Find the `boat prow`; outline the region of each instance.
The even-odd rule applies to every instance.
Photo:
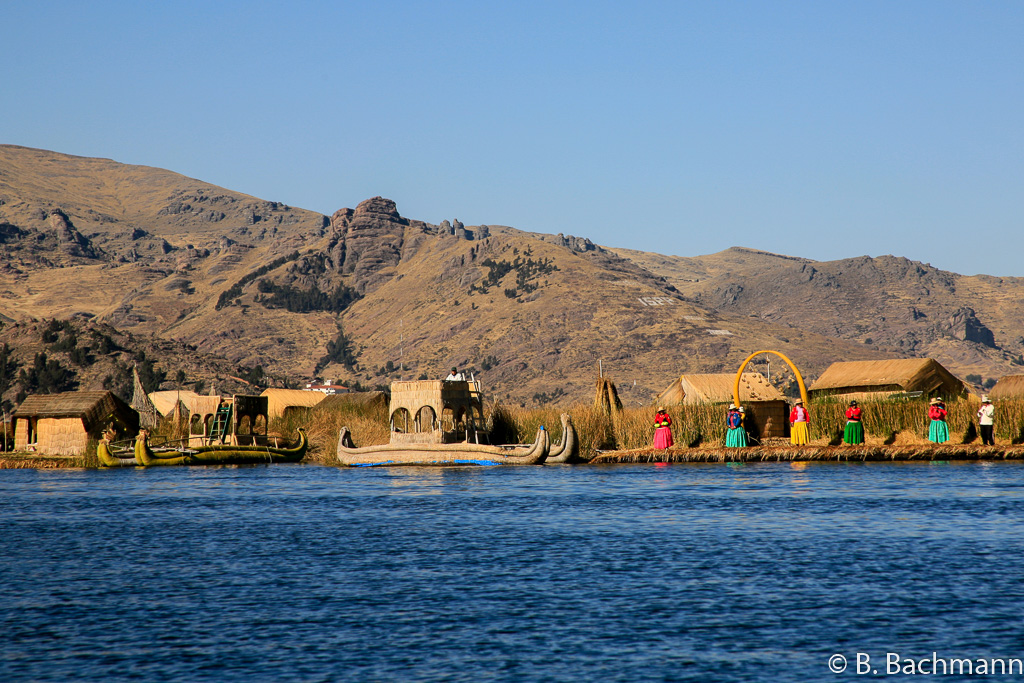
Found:
[[[132,467],[140,465],[135,457],[123,457],[114,455],[110,450],[108,439],[104,438],[97,445],[97,457],[102,467]]]
[[[545,463],[567,463],[572,461],[576,457],[578,450],[578,440],[576,432],[570,416],[565,413],[561,413],[562,433],[561,442],[552,446]]]

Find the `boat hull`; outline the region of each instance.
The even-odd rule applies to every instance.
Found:
[[[299,428],[299,442],[294,448],[276,448],[256,446],[209,446],[198,450],[164,455],[153,451],[148,444],[145,432],[140,433],[135,446],[135,460],[143,467],[189,465],[226,465],[298,462],[305,456],[308,446],[308,441],[304,430]]]

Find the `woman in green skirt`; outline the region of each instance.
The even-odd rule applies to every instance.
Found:
[[[864,443],[864,432],[862,422],[862,410],[858,405],[856,400],[852,400],[845,414],[848,421],[845,426],[843,439],[844,443],[853,445]]]
[[[731,403],[727,415],[727,422],[726,447],[746,447],[748,444],[745,429],[743,425],[743,416],[740,409],[735,405]]]
[[[931,421],[929,425],[929,441],[939,444],[947,442],[949,438],[948,426],[946,421],[947,413],[944,403],[941,399],[933,398],[930,402],[928,416]]]

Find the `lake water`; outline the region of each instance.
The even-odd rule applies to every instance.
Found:
[[[0,470],[0,680],[7,681],[714,681],[800,681],[857,678],[857,653],[882,677],[889,653],[916,660],[931,658],[1024,658],[1024,465],[1016,463],[802,464],[346,469],[296,465],[232,468],[169,468],[80,471]],[[828,668],[833,654],[846,656],[848,669],[837,675]]]

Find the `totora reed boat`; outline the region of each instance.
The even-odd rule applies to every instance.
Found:
[[[212,465],[262,464],[267,463],[298,462],[304,457],[309,444],[304,430],[299,428],[299,442],[292,448],[261,446],[216,445],[168,451],[153,451],[148,444],[148,434],[146,430],[141,431],[136,439],[133,457],[119,456],[111,453],[108,439],[101,440],[97,447],[97,455],[103,467],[143,466]]]
[[[548,431],[542,426],[538,430],[533,444],[510,446],[492,445],[480,442],[489,440],[483,415],[479,383],[475,381],[420,381],[393,382],[391,394],[391,435],[390,444],[355,447],[348,427],[340,429],[337,450],[337,463],[350,466],[413,465],[523,465],[540,464],[549,458],[552,452]],[[568,415],[562,415],[563,433],[561,441],[555,448],[558,463],[566,461],[575,453],[576,436]]]

